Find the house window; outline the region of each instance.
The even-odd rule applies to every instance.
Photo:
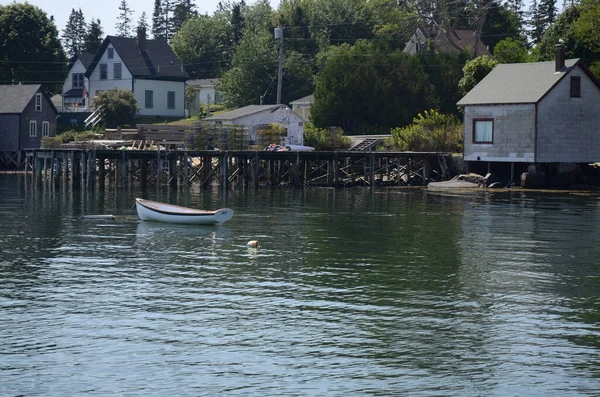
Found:
[[[82,73],[73,73],[72,76],[72,88],[80,88],[84,87],[84,74]]]
[[[35,111],[40,112],[42,111],[42,94],[40,93],[36,93],[35,98]]]
[[[114,63],[113,66],[113,78],[116,80],[120,80],[122,77],[122,64],[120,63]]]
[[[29,136],[32,137],[36,137],[37,135],[37,121],[33,120],[30,120],[29,132]]]
[[[47,137],[49,136],[50,126],[49,122],[47,121],[43,121],[42,124],[42,135],[43,137]]]
[[[100,64],[100,77],[99,75],[100,80],[107,80],[107,64],[103,63],[104,64]]]
[[[145,93],[145,108],[150,109],[154,108],[153,107],[153,91],[151,90],[146,90]]]
[[[570,81],[570,97],[575,98],[580,98],[581,96],[581,77],[579,76],[571,76]]]
[[[493,143],[493,119],[477,119],[473,121],[473,143]]]
[[[114,48],[109,47],[107,50],[107,59],[114,59]]]
[[[175,109],[175,92],[173,91],[167,91],[167,108],[170,109]]]

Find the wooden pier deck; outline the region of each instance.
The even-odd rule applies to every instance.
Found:
[[[296,186],[318,185],[325,186],[348,186],[355,185],[374,186],[382,184],[391,185],[413,185],[424,184],[432,180],[443,180],[449,177],[447,159],[452,155],[448,153],[430,152],[404,152],[316,151],[310,152],[288,151],[271,152],[267,151],[228,151],[212,150],[200,151],[178,150],[169,151],[160,150],[36,149],[26,152],[25,171],[33,175],[34,180],[46,181],[55,184],[68,184],[76,188],[92,188],[110,183],[124,187],[133,183],[140,183],[143,188],[150,186],[167,186],[171,188],[218,185],[225,188],[283,185]]]

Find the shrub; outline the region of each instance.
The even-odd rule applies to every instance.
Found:
[[[304,144],[313,147],[317,150],[326,150],[345,149],[349,148],[351,144],[351,140],[345,135],[343,130],[339,128],[328,128],[330,129],[314,128],[311,124],[306,124],[304,131]]]
[[[139,110],[134,93],[130,90],[111,89],[100,93],[94,99],[94,105],[96,108],[103,107],[102,124],[110,128],[115,128],[119,126],[132,125],[134,124],[134,118]]]
[[[427,151],[458,152],[462,151],[462,142],[463,138],[462,129],[462,124],[454,115],[442,114],[433,109],[419,114],[413,120],[413,124],[400,128],[395,128],[391,130],[391,137],[386,139],[383,144],[383,147],[389,150],[412,151]]]

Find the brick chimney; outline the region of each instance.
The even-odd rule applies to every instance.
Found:
[[[137,34],[138,32],[137,43],[138,47],[140,51],[145,51],[146,49],[146,32],[145,28],[138,28]]]
[[[563,44],[561,43],[560,43],[555,45],[556,54],[555,57],[555,72],[558,72],[562,70],[565,66],[565,49]]]

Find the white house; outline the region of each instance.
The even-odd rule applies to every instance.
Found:
[[[184,117],[184,103],[185,81],[189,78],[185,70],[167,42],[163,40],[146,40],[145,30],[138,33],[138,38],[131,38],[112,36],[107,36],[84,75],[89,79],[88,91],[92,97],[100,92],[116,88],[121,89],[129,89],[133,91],[140,108],[139,114],[145,116],[178,117]]]
[[[209,105],[221,103],[221,99],[218,92],[216,91],[215,86],[219,80],[217,77],[212,79],[201,79],[187,80],[186,85],[191,87],[196,90],[196,94],[194,100],[190,105],[190,109],[189,109],[191,113],[197,113],[200,108],[200,104],[207,104]]]
[[[85,76],[86,70],[90,65],[94,57],[94,54],[81,53],[71,58],[68,68],[68,74],[63,85],[61,106],[67,110],[83,109],[89,106],[89,81]]]
[[[499,64],[457,104],[464,107],[464,160],[470,162],[538,163],[588,163],[600,161],[600,82],[580,59],[565,59],[564,47],[558,44],[555,61],[517,64]]]
[[[290,105],[295,112],[302,117],[305,121],[310,121],[311,117],[310,116],[311,111],[311,107],[314,101],[314,95],[310,95],[305,97],[304,97],[294,101],[290,102]]]
[[[281,105],[251,105],[205,118],[204,121],[210,124],[239,125],[247,127],[250,133],[249,137],[251,141],[256,141],[256,130],[259,126],[267,124],[280,124],[287,130],[287,134],[284,145],[303,145],[303,141],[304,119],[287,106]]]

